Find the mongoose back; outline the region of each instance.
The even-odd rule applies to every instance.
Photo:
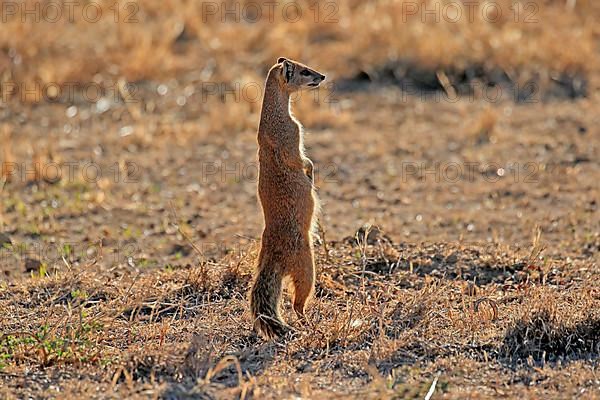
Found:
[[[277,62],[269,71],[266,82],[258,132],[258,146],[259,172],[258,193],[264,217],[264,226],[256,273],[250,294],[250,303],[255,330],[267,338],[274,338],[284,334],[291,328],[281,319],[280,310],[283,278],[289,277],[294,290],[293,309],[299,317],[303,319],[306,303],[314,291],[315,270],[312,237],[316,200],[313,187],[313,164],[304,154],[302,127],[290,112],[290,95],[298,90],[317,87],[325,79],[324,75],[300,63],[280,57]]]

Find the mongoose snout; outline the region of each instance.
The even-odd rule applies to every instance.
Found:
[[[318,73],[318,76],[315,77],[312,83],[309,83],[308,86],[315,87],[319,86],[320,83],[326,79],[325,75]]]

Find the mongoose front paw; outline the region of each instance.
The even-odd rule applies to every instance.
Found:
[[[314,165],[310,159],[306,158],[303,160],[304,164],[304,171],[306,175],[309,179],[311,183],[314,183]]]

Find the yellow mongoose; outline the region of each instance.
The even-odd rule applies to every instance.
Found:
[[[313,219],[316,201],[313,189],[313,164],[304,154],[302,127],[290,112],[290,95],[298,90],[317,87],[325,79],[324,75],[300,63],[280,57],[277,62],[269,71],[266,81],[258,133],[259,182],[258,192],[265,223],[255,277],[250,296],[250,301],[255,330],[267,338],[281,336],[291,328],[282,321],[279,310],[282,294],[282,279],[289,276],[294,289],[293,307],[298,317],[303,318],[306,303],[314,291],[315,271],[312,236]]]

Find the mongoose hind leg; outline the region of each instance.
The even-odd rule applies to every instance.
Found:
[[[306,253],[299,257],[299,265],[291,272],[292,283],[294,287],[294,294],[293,307],[295,312],[299,318],[304,318],[305,307],[308,301],[311,297],[314,291],[315,279],[315,270],[312,252],[308,249]]]

